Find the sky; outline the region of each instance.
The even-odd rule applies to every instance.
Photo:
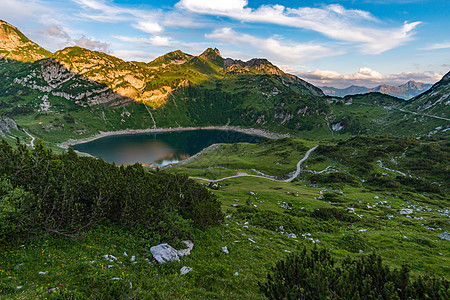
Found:
[[[32,40],[52,52],[74,45],[107,53],[128,61],[132,60],[147,62],[170,51],[179,50],[197,56],[210,46],[219,49],[223,57],[245,60],[253,58],[266,58],[283,70],[318,86],[332,86],[341,88],[353,85],[372,87],[382,84],[400,85],[410,80],[428,83],[435,83],[450,70],[450,0],[346,0],[342,1],[276,0],[168,0],[164,1],[108,0],[0,0],[0,19],[17,27]]]

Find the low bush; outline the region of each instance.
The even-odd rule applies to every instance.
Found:
[[[416,280],[411,280],[409,276],[409,268],[405,265],[400,269],[391,269],[383,263],[381,257],[373,253],[367,256],[363,256],[359,259],[352,259],[348,257],[338,265],[328,250],[316,248],[310,251],[304,250],[300,252],[291,254],[284,259],[277,262],[267,276],[267,281],[259,284],[262,292],[270,299],[449,299],[450,293],[448,280],[426,277],[420,277]]]
[[[192,226],[205,227],[220,223],[223,218],[220,208],[220,203],[215,196],[204,187],[185,176],[157,172],[153,173],[146,172],[140,164],[119,167],[94,158],[78,157],[72,149],[61,155],[56,155],[39,143],[30,151],[21,143],[14,149],[3,141],[0,145],[0,175],[3,180],[0,184],[0,214],[1,238],[7,239],[13,236],[30,236],[37,237],[55,233],[67,236],[73,236],[88,228],[105,220],[122,226],[147,231],[164,239],[187,238]]]

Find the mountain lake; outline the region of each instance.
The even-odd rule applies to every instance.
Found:
[[[213,144],[220,143],[236,143],[240,142],[253,143],[257,143],[266,139],[265,137],[257,136],[229,130],[191,130],[187,131],[181,131],[150,133],[126,134],[114,135],[103,137],[98,139],[83,143],[72,145],[73,149],[101,158],[105,161],[121,165],[128,165],[136,163],[149,164],[153,164],[157,166],[163,166],[186,159]]]

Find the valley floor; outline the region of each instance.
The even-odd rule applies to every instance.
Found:
[[[413,277],[429,274],[450,279],[450,252],[449,241],[439,238],[442,233],[450,231],[449,221],[450,215],[448,198],[433,194],[416,192],[406,189],[370,188],[360,184],[312,184],[307,176],[339,168],[336,162],[323,160],[315,148],[316,142],[285,139],[276,141],[268,141],[255,145],[242,144],[220,145],[186,163],[167,168],[165,172],[184,173],[201,182],[219,197],[226,217],[223,224],[193,234],[194,247],[190,255],[182,258],[180,262],[173,262],[162,265],[147,259],[149,247],[154,246],[137,233],[128,232],[114,226],[103,226],[89,231],[80,240],[69,240],[62,237],[33,241],[0,254],[0,298],[58,298],[60,294],[70,298],[78,298],[88,295],[95,298],[108,298],[118,294],[130,298],[263,299],[257,283],[264,281],[269,268],[288,254],[304,248],[323,247],[330,249],[337,259],[362,257],[374,251],[391,267],[410,266]],[[180,269],[184,266],[192,267],[193,271],[185,275],[180,275]],[[114,255],[118,260],[107,261],[103,255]],[[412,214],[400,214],[401,209],[412,209]],[[272,176],[273,181],[262,177],[261,173]],[[229,254],[223,252],[222,247],[227,247]],[[131,260],[131,256],[136,256],[136,264]]]

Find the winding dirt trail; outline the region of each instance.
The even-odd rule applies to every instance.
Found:
[[[27,134],[31,139],[30,144],[31,147],[34,148],[34,143],[35,137],[34,137],[25,130],[23,128],[23,132]]]
[[[204,181],[209,182],[218,182],[229,179],[241,177],[253,177],[267,179],[272,181],[283,182],[292,182],[301,172],[301,164],[306,160],[307,160],[312,151],[314,151],[318,146],[318,144],[307,151],[305,155],[297,164],[297,168],[295,172],[292,176],[287,179],[283,180],[279,180],[272,178],[259,175],[255,175],[244,173],[239,173],[236,175],[226,177],[214,180],[198,177],[192,176],[188,177],[191,179],[195,179]]]

